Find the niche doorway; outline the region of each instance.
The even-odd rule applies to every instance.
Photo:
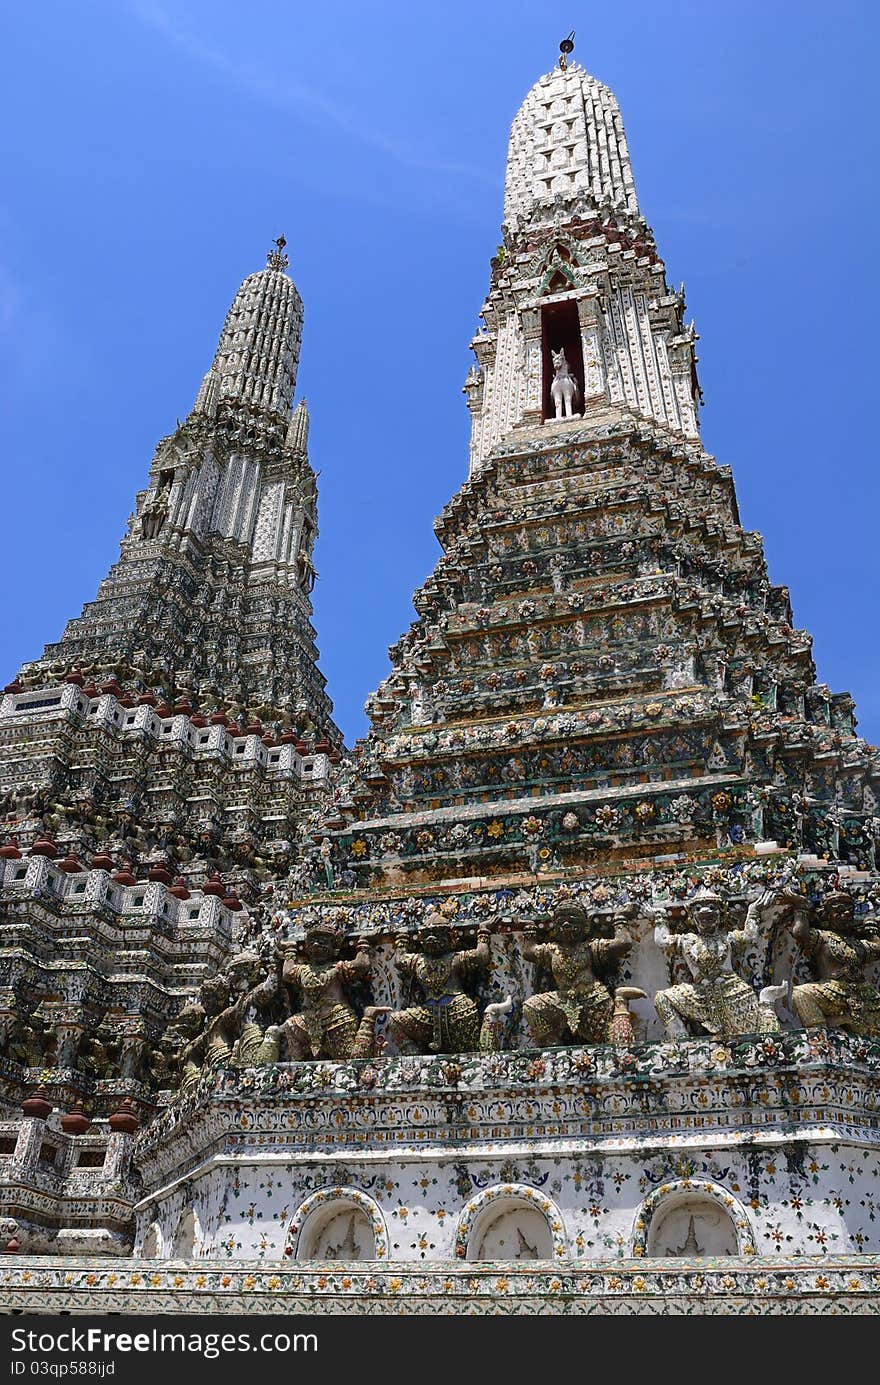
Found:
[[[542,309],[542,357],[543,369],[542,392],[542,421],[553,420],[556,415],[551,393],[554,370],[552,352],[563,349],[571,372],[577,382],[578,394],[573,404],[573,413],[582,415],[584,407],[584,373],[581,331],[577,303],[571,300],[561,302],[545,305]]]

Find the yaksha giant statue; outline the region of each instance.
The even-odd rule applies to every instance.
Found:
[[[203,1073],[231,1064],[233,1047],[237,1034],[234,1022],[235,1008],[230,1004],[231,996],[229,980],[223,973],[204,979],[197,998],[187,1002],[168,1028],[166,1036],[169,1042],[169,1058],[171,1069],[178,1077],[177,1099],[182,1099],[198,1086]]]
[[[684,961],[693,979],[657,992],[654,998],[655,1008],[670,1038],[689,1038],[691,1025],[717,1039],[728,1039],[738,1035],[778,1032],[781,1026],[770,1004],[785,991],[785,986],[764,988],[759,995],[734,969],[734,955],[759,936],[758,912],[773,901],[768,894],[749,906],[743,928],[738,930],[728,930],[725,902],[716,894],[707,890],[701,892],[686,904],[690,932],[673,933],[664,921],[655,927],[655,942],[671,956],[678,956]]]
[[[187,1002],[166,1030],[163,1043],[163,1054],[168,1070],[176,1080],[178,1100],[186,1097],[199,1083],[205,1058],[206,1044],[203,1032],[207,1016],[206,1010],[200,1001],[194,999]]]
[[[365,941],[358,941],[354,958],[346,961],[340,957],[344,938],[343,930],[338,923],[319,922],[307,928],[302,945],[302,958],[287,958],[283,967],[283,981],[289,988],[299,1009],[284,1023],[284,1033],[288,1054],[292,1060],[317,1059],[342,1059],[373,1056],[375,1019],[384,1007],[368,1006],[359,1020],[346,988],[370,978],[371,960]]]
[[[387,1030],[403,1053],[456,1053],[477,1051],[480,1035],[480,1016],[477,1002],[466,993],[464,981],[475,974],[489,969],[491,962],[488,927],[479,927],[477,948],[465,950],[454,948],[450,923],[439,912],[431,911],[417,932],[418,952],[407,951],[407,935],[397,938],[396,966],[401,975],[414,981],[424,995],[421,1003],[389,1014]]]
[[[793,987],[792,1005],[804,1028],[836,1028],[865,1037],[880,1037],[880,991],[865,978],[865,970],[880,959],[880,939],[875,928],[856,919],[854,897],[843,891],[832,891],[817,905],[811,921],[808,901],[802,895],[789,896],[788,900],[794,916],[791,932],[812,967],[816,980]]]
[[[227,962],[223,972],[208,978],[201,985],[197,999],[188,1001],[167,1030],[168,1045],[161,1058],[179,1077],[178,1096],[182,1098],[197,1086],[203,1074],[219,1067],[241,1068],[260,1065],[278,1060],[281,1026],[267,1024],[273,1012],[284,1005],[279,958],[267,963],[258,954],[246,950],[234,954]]]
[[[263,1065],[278,1060],[280,1025],[267,1023],[282,1005],[285,1015],[287,1010],[281,982],[281,958],[276,954],[268,963],[254,952],[242,951],[231,958],[226,968],[234,1001],[229,1013],[235,1039],[232,1051],[232,1065],[241,1068]]]
[[[540,1047],[573,1043],[602,1044],[610,1041],[612,1020],[615,1013],[615,996],[595,972],[612,967],[631,950],[632,941],[619,918],[612,938],[591,937],[592,922],[585,909],[577,902],[566,902],[557,908],[550,921],[550,941],[537,943],[537,926],[531,923],[524,928],[523,957],[550,972],[556,985],[555,990],[535,994],[525,1001],[523,1015],[533,1042]],[[618,988],[618,999],[626,1000],[644,996],[635,987]]]

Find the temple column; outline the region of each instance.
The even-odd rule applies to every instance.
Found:
[[[540,308],[529,308],[521,310],[520,321],[522,330],[524,371],[521,405],[521,422],[525,424],[540,424],[542,417],[543,371],[542,328]]]
[[[578,299],[577,307],[580,325],[584,372],[584,410],[589,402],[604,401],[607,397],[606,379],[601,350],[601,313],[599,302],[598,290],[593,289]]]

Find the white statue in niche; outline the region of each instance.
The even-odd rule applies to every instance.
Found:
[[[543,1214],[533,1208],[522,1206],[509,1206],[498,1214],[483,1221],[472,1241],[474,1252],[468,1254],[468,1259],[482,1261],[514,1260],[520,1261],[553,1259],[553,1244],[549,1226]]]
[[[341,1262],[375,1259],[375,1236],[370,1220],[361,1208],[348,1206],[322,1219],[308,1239],[302,1259]]]
[[[571,370],[563,348],[558,351],[550,351],[554,368],[554,376],[551,385],[551,396],[554,406],[556,419],[573,417],[573,407],[577,400],[579,393],[577,381]]]
[[[731,1219],[721,1206],[708,1198],[690,1198],[673,1203],[665,1213],[661,1209],[655,1217],[650,1236],[649,1254],[653,1256],[690,1258],[701,1257],[736,1256],[738,1252],[736,1231]]]

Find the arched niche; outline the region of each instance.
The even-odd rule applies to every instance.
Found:
[[[285,1255],[294,1255],[298,1261],[349,1262],[385,1259],[388,1251],[387,1234],[381,1213],[374,1201],[355,1189],[333,1189],[318,1191],[302,1204],[288,1231]]]
[[[728,1256],[747,1256],[755,1254],[755,1244],[750,1222],[744,1207],[726,1190],[713,1182],[684,1180],[678,1183],[665,1185],[650,1195],[641,1206],[634,1223],[633,1254],[660,1258],[718,1258]]]
[[[733,1256],[738,1255],[738,1242],[735,1226],[729,1214],[713,1199],[697,1196],[674,1201],[655,1215],[648,1240],[648,1252],[649,1256],[697,1258],[702,1257]]]
[[[557,1208],[546,1196],[527,1186],[506,1185],[502,1187],[486,1190],[468,1203],[460,1218],[455,1254],[470,1261],[544,1261],[565,1258],[566,1248],[562,1220]]]
[[[183,1210],[174,1233],[172,1249],[172,1257],[179,1259],[190,1259],[194,1258],[197,1241],[200,1235],[198,1220],[195,1211],[191,1207]]]
[[[313,1216],[301,1240],[298,1258],[304,1260],[332,1261],[336,1260],[345,1262],[375,1259],[375,1235],[371,1221],[364,1210],[356,1205],[350,1203],[326,1208]]]
[[[581,415],[584,408],[584,367],[581,329],[577,303],[572,298],[543,305],[541,312],[543,373],[542,378],[542,419],[555,419],[555,409],[551,391],[555,368],[552,354],[563,349],[571,373],[576,380],[578,393],[574,403],[574,414]],[[550,292],[559,292],[554,285]],[[559,277],[564,278],[563,271],[559,270]]]

